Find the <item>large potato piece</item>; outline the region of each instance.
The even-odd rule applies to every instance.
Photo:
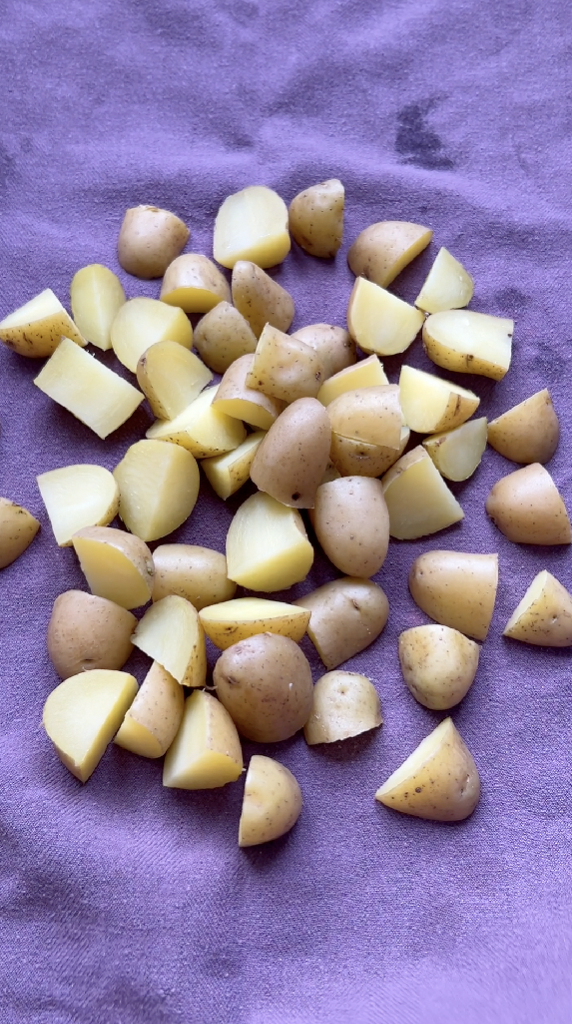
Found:
[[[126,301],[125,293],[117,276],[108,268],[100,264],[90,264],[76,272],[70,285],[70,298],[72,313],[78,329],[86,341],[105,351],[111,349],[111,340],[110,333],[111,325],[119,309]]]
[[[284,506],[269,495],[259,492],[246,500],[237,511],[229,527],[226,542],[226,553],[229,578],[240,585],[256,591],[269,592],[285,589],[305,579],[313,563],[314,551],[308,539],[301,515],[296,509]]]
[[[188,349],[192,347],[193,333],[191,323],[182,309],[170,306],[158,300],[145,297],[137,297],[127,301],[118,311],[111,325],[110,334],[113,349],[120,362],[132,372],[136,373],[138,362],[141,357],[152,344],[167,340],[173,341]]]
[[[468,420],[478,407],[480,400],[476,394],[450,382],[410,366],[403,365],[400,372],[399,387],[400,402],[405,422],[412,430],[425,434],[451,430]]]
[[[398,450],[401,445],[403,417],[400,401],[400,388],[396,385],[384,385],[386,386],[367,387],[344,392],[328,404],[327,411],[332,431],[340,436],[369,444],[377,445]]]
[[[356,363],[356,346],[348,331],[343,328],[323,323],[317,323],[297,330],[291,336],[303,341],[317,352],[323,364],[325,377],[328,378]]]
[[[129,657],[133,648],[130,637],[138,621],[131,612],[109,600],[77,590],[70,590],[58,596],[54,603],[47,631],[47,643],[48,653],[54,667],[62,679],[93,669],[121,669]]]
[[[558,445],[560,433],[559,422],[548,389],[543,389],[488,423],[488,443],[498,452],[506,458],[518,463],[528,464],[535,463],[545,464],[552,457]]]
[[[204,390],[180,413],[174,419],[167,421],[157,421],[147,430],[146,437],[154,442],[168,442],[186,449],[196,459],[211,457],[236,449],[246,438],[246,431],[242,422],[224,412],[217,409],[214,403],[218,393],[218,385]]]
[[[291,243],[288,228],[288,211],[284,202],[277,193],[265,186],[250,186],[226,198],[217,213],[214,229],[213,251],[215,260],[226,268],[232,269],[238,260],[248,260],[263,268],[271,267],[283,261],[290,250]]]
[[[200,687],[205,685],[206,675],[206,654],[204,634],[197,610],[181,596],[169,595],[151,606],[140,621],[132,638],[133,644],[168,671],[181,685],[192,687]]]
[[[185,701],[183,687],[161,666],[155,661],[149,670],[114,739],[116,744],[140,756],[151,758],[161,757],[168,750],[176,735],[182,720]]]
[[[494,610],[498,581],[498,554],[477,554],[444,550],[435,550],[423,553],[414,561],[409,574],[409,588],[414,601],[426,614],[437,622],[457,630],[474,639],[482,641],[486,638]]]
[[[334,374],[321,385],[317,398],[323,405],[327,406],[336,398],[345,392],[365,388],[388,385],[389,382],[378,356],[372,355],[350,365]],[[304,341],[304,329],[292,336],[300,336]]]
[[[461,520],[464,516],[463,510],[441,476],[423,447],[418,446],[400,458],[384,476],[382,483],[390,520],[390,536],[399,539],[414,539],[437,532]]]
[[[187,314],[196,313],[206,313],[222,301],[230,301],[231,296],[230,287],[226,279],[213,262],[203,255],[194,253],[179,255],[166,269],[161,287],[160,300],[172,306],[181,307]]]
[[[325,674],[319,679],[314,687],[312,712],[304,728],[305,741],[310,745],[340,741],[359,735],[381,725],[382,719],[379,697],[371,681],[366,676],[341,670],[337,670]]]
[[[47,289],[0,321],[0,340],[11,349],[21,355],[33,358],[42,358],[52,355],[63,337],[69,338],[77,345],[84,347],[87,343],[69,315],[51,289]]]
[[[409,815],[436,821],[461,821],[473,813],[480,796],[480,782],[474,759],[451,720],[447,718],[429,735],[377,791],[374,797],[387,807]]]
[[[450,310],[430,315],[423,324],[423,344],[428,357],[437,365],[447,370],[482,375],[501,381],[510,367],[514,324],[513,320],[465,310]]]
[[[217,788],[238,779],[243,771],[242,749],[236,728],[229,714],[217,699],[205,691],[196,691],[187,699],[180,729],[165,759],[163,777],[163,786],[192,790]]]
[[[244,355],[256,351],[257,337],[243,315],[228,302],[221,302],[201,318],[194,332],[194,345],[205,364],[216,373],[224,374],[234,361]]]
[[[233,304],[248,323],[256,337],[260,336],[265,325],[269,323],[281,331],[286,332],[291,325],[295,312],[294,301],[289,293],[253,262],[241,260],[234,265],[231,284]]]
[[[12,564],[30,545],[40,527],[39,521],[25,508],[16,504],[9,499],[0,497],[0,569]]]
[[[340,435],[332,431],[332,437],[330,455],[333,464],[341,476],[356,476],[379,477],[391,467],[403,453],[409,440],[410,432],[408,427],[402,427],[399,448],[370,444]]]
[[[271,427],[285,407],[284,403],[248,386],[246,380],[251,371],[254,360],[254,354],[245,354],[233,362],[226,371],[219,385],[213,405],[216,410],[266,431]]]
[[[331,562],[346,575],[367,578],[376,574],[381,568],[386,558],[389,541],[389,518],[381,481],[372,478],[356,476],[341,478],[322,485],[317,489],[315,505],[311,519],[318,541]]]
[[[266,434],[263,430],[249,435],[239,447],[230,452],[202,460],[201,466],[215,493],[224,500],[228,498],[243,486],[250,480],[251,467],[257,451]]]
[[[142,440],[130,446],[113,473],[120,490],[119,515],[129,530],[145,541],[156,540],[169,534],[185,522],[196,504],[200,485],[200,475],[196,461],[190,453],[178,445],[152,440]]]
[[[549,473],[539,464],[535,462],[500,479],[491,489],[486,502],[486,510],[493,522],[508,539],[516,543],[544,545],[570,544],[571,540],[570,520],[564,503]]]
[[[475,678],[479,660],[479,646],[456,629],[436,624],[429,624],[411,628],[399,634],[399,658],[403,677],[409,689],[418,702],[431,710],[445,710],[453,707],[464,698]]]
[[[321,359],[311,347],[298,339],[287,335],[268,324],[264,328],[258,342],[251,369],[246,378],[248,387],[258,390],[269,396],[289,403],[303,397],[316,397],[324,377],[324,369]]]
[[[473,474],[480,463],[487,443],[487,421],[485,416],[475,420],[471,420],[452,430],[442,433],[435,434],[422,442],[424,447],[442,476],[452,481],[459,482],[467,479]]]
[[[155,572],[152,599],[154,603],[171,594],[181,596],[192,604],[198,612],[204,607],[233,599],[236,589],[236,583],[228,579],[225,555],[206,547],[184,544],[166,544],[157,546],[153,554],[154,568]]]
[[[438,253],[420,292],[415,301],[416,306],[426,312],[431,313],[464,307],[469,303],[473,295],[474,287],[474,281],[459,261],[455,259],[447,249],[442,247]]]
[[[289,228],[292,236],[299,246],[311,255],[322,258],[333,258],[341,247],[343,236],[343,220],[345,197],[344,185],[337,179],[330,179],[305,189],[296,195],[289,206]]]
[[[206,635],[219,649],[224,650],[236,643],[258,634],[268,632],[288,637],[297,643],[306,632],[310,616],[309,611],[288,603],[251,597],[226,601],[202,609],[199,616]]]
[[[313,687],[310,665],[298,645],[287,637],[269,633],[262,633],[239,642],[226,649],[215,664],[213,679],[218,698],[227,709],[239,731],[245,738],[259,742],[279,742],[293,735],[304,726],[311,712]]]
[[[151,551],[139,537],[111,527],[86,527],[77,532],[71,540],[92,593],[130,609],[146,604],[150,599],[153,589],[154,567]]]
[[[251,759],[246,777],[244,796],[239,824],[238,845],[243,848],[271,841],[287,833],[297,821],[302,809],[302,796],[299,784],[288,768],[272,759],[262,755],[254,755]]]
[[[298,606],[309,609],[311,614],[307,632],[326,668],[333,669],[363,650],[376,640],[385,627],[389,612],[389,604],[384,591],[370,580],[345,577],[324,585],[294,602]]]
[[[79,464],[56,469],[39,475],[36,479],[58,546],[71,546],[74,533],[81,529],[90,526],[107,526],[118,512],[119,502],[119,488],[112,474],[104,467],[88,464]]]
[[[387,356],[400,353],[409,347],[423,326],[424,316],[422,312],[373,282],[359,276],[355,283],[350,296],[347,313],[347,321],[350,334],[364,352]]]
[[[164,420],[173,419],[189,405],[211,381],[213,375],[207,367],[194,353],[175,342],[167,340],[151,345],[138,360],[136,372],[138,383],[144,393],[155,416]]]
[[[545,570],[537,574],[503,630],[503,635],[524,642],[539,646],[556,647],[565,647],[572,646],[572,596],[552,574]]]
[[[182,250],[189,238],[190,231],[183,221],[171,212],[151,205],[140,205],[126,211],[119,233],[118,244],[118,260],[123,269],[134,276],[144,279],[151,279],[161,277],[169,265]]]
[[[330,422],[324,406],[314,398],[301,398],[289,405],[276,420],[257,449],[251,468],[251,479],[260,490],[269,494],[284,505],[300,508],[313,508],[317,491],[329,460],[331,436]]]
[[[428,228],[409,222],[387,221],[373,224],[364,229],[358,236],[348,251],[348,263],[353,273],[374,282],[385,289],[411,261],[424,250],[431,240],[433,232]]]

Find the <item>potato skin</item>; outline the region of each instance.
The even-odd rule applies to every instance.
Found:
[[[294,302],[289,293],[258,266],[250,261],[240,260],[234,266],[232,273],[232,299],[235,307],[249,324],[255,336],[259,337],[266,323],[270,324],[285,333],[290,326],[294,317],[295,309]]]
[[[251,468],[250,477],[257,487],[285,505],[297,508],[310,508],[314,506],[317,491],[329,460],[331,433],[328,415],[324,407],[317,399],[309,397],[299,399],[290,404],[277,418],[257,449]]]
[[[571,527],[566,507],[549,473],[538,463],[534,463],[501,478],[492,488],[486,501],[486,511],[494,523],[507,539],[516,543],[541,545],[545,546],[571,544]]]
[[[194,331],[193,344],[205,364],[216,373],[224,374],[230,365],[241,356],[255,352],[257,339],[248,322],[236,308],[226,301],[222,301],[202,317]]]
[[[5,498],[0,498],[0,569],[4,568],[11,564],[29,547],[40,527],[40,523],[28,510]]]
[[[155,570],[152,598],[153,602],[158,601],[172,593],[188,600],[198,612],[204,607],[232,599],[236,591],[236,584],[228,579],[226,558],[224,554],[202,546],[182,544],[164,544],[157,547],[153,554],[154,572]]]
[[[126,211],[120,230],[118,241],[118,260],[123,269],[134,276],[144,279],[151,279],[161,277],[169,265],[179,254],[189,239],[190,231],[181,219],[169,211],[147,205],[140,205]]]
[[[407,222],[384,221],[370,225],[360,233],[348,251],[348,264],[353,273],[386,288],[413,258],[419,254],[431,241],[432,231],[420,225]]]
[[[426,614],[438,622],[482,642],[486,638],[493,613],[498,582],[498,554],[477,554],[444,550],[434,550],[422,554],[413,562],[409,576],[409,589],[414,601]]]
[[[351,577],[344,577],[322,586],[292,603],[311,610],[311,616],[307,631],[327,669],[333,669],[363,650],[376,640],[385,627],[389,612],[389,604],[383,589],[370,580]]]
[[[503,635],[512,639],[538,646],[557,647],[572,647],[572,596],[554,576],[544,569],[535,578],[503,630]]]
[[[195,253],[188,253],[177,257],[166,269],[161,287],[160,300],[168,304],[179,306],[187,313],[204,313],[209,311],[222,301],[229,302],[231,297],[230,287],[226,279],[213,262],[204,255]],[[197,297],[197,292],[209,294]]]
[[[543,464],[549,461],[558,446],[560,432],[559,421],[553,406],[550,392],[545,388],[488,423],[487,442],[498,452],[506,458],[518,463],[526,464],[537,463]]]
[[[299,784],[293,774],[282,764],[262,755],[254,755],[251,759],[246,778],[242,812],[239,824],[238,845],[242,848],[271,841],[287,833],[296,822],[301,812],[303,800]]]
[[[381,725],[382,719],[379,697],[371,681],[366,676],[341,670],[335,670],[324,675],[315,683],[312,712],[304,728],[305,741],[310,745],[340,741],[359,735]]]
[[[135,616],[129,611],[109,600],[77,590],[70,590],[58,596],[54,603],[47,633],[48,654],[56,670],[62,679],[93,669],[120,670],[129,657],[133,648],[131,637],[137,623]]]
[[[297,338],[314,349],[321,359],[324,367],[324,380],[356,363],[356,345],[348,331],[343,328],[323,323],[318,323],[299,329],[291,335]]]
[[[381,568],[386,558],[389,541],[389,517],[381,482],[371,477],[347,476],[322,485],[317,489],[315,505],[311,518],[318,540],[328,558],[336,567],[349,576],[367,578],[376,574]]]
[[[322,258],[334,258],[342,243],[345,196],[344,187],[338,179],[331,179],[312,186],[295,195],[289,207],[289,227],[291,235],[300,246],[311,255]]]
[[[439,624],[428,624],[405,630],[399,637],[398,653],[403,677],[411,693],[419,703],[432,710],[445,710],[453,707],[463,699],[475,678],[479,660],[479,646],[459,631]]]

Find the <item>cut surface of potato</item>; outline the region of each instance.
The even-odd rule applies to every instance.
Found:
[[[185,522],[191,513],[197,501],[200,485],[200,476],[198,466],[193,456],[182,447],[160,441],[142,440],[130,446],[124,457],[114,470],[113,475],[119,487],[119,515],[129,530],[145,541],[156,540],[169,534]]]
[[[202,460],[201,466],[215,493],[225,501],[250,480],[251,467],[257,451],[265,435],[265,431],[259,431],[249,435],[239,447],[228,453]]]
[[[434,433],[453,429],[468,420],[479,406],[480,400],[476,394],[450,382],[410,366],[403,365],[400,372],[399,387],[400,402],[405,422],[411,429],[420,433]]]
[[[197,691],[186,699],[182,723],[176,737],[165,758],[163,774],[163,786],[192,790],[217,788],[238,779],[243,771],[242,749],[236,727],[225,708],[215,697],[204,691]]]
[[[285,589],[306,578],[314,559],[314,551],[308,539],[301,515],[297,509],[286,507],[267,494],[259,492],[246,500],[237,511],[229,527],[226,542],[226,553],[229,578],[240,585],[256,591],[267,592]]]
[[[539,646],[556,647],[572,647],[572,596],[552,574],[544,569],[535,577],[507,623],[503,631],[503,635],[519,641]]]
[[[112,474],[105,467],[89,464],[79,464],[56,469],[39,475],[36,479],[58,546],[71,546],[73,534],[84,527],[108,525],[117,513],[119,505],[119,488]]]
[[[248,387],[261,391],[265,394],[288,403],[304,397],[316,397],[324,376],[323,365],[319,357],[311,347],[298,339],[287,335],[268,324],[264,328],[258,342],[251,369],[246,378]]]
[[[4,568],[11,564],[29,547],[40,527],[40,523],[28,510],[6,498],[0,497],[0,569]]]
[[[238,260],[248,260],[263,268],[271,267],[283,261],[290,250],[291,243],[288,228],[288,211],[284,202],[276,192],[265,186],[250,186],[227,197],[217,212],[214,229],[213,251],[215,260],[223,266],[232,269]]]
[[[370,679],[364,675],[340,670],[327,673],[321,677],[314,686],[312,712],[304,728],[305,741],[310,745],[335,742],[359,735],[364,732],[380,726],[383,722],[378,694]]]
[[[206,635],[219,649],[224,650],[232,645],[257,634],[269,632],[288,637],[297,643],[305,633],[310,617],[310,611],[288,603],[258,598],[249,597],[230,600],[204,608],[198,613]]]
[[[243,848],[271,841],[289,832],[298,819],[302,809],[303,800],[299,785],[293,774],[283,765],[263,755],[254,755],[251,759],[246,778],[244,796],[239,824],[238,845]]]
[[[296,195],[290,204],[289,211],[289,229],[297,244],[311,255],[322,258],[334,258],[341,245],[343,237],[343,220],[345,200],[345,192],[343,184],[337,179],[331,179],[309,187]]]
[[[401,633],[399,639],[399,657],[402,673],[407,686],[417,701],[426,707],[435,710],[449,709],[459,703],[466,695],[475,678],[479,660],[479,648],[477,644],[455,629],[439,624],[428,624],[409,629]]]
[[[231,600],[236,592],[236,584],[228,579],[225,555],[212,549],[201,546],[184,544],[166,544],[157,546],[153,554],[155,572],[152,598],[155,602],[170,594],[176,594],[186,599],[199,611],[204,607],[220,602]]]
[[[397,450],[401,444],[403,417],[400,401],[400,389],[396,384],[383,386],[367,387],[344,392],[328,404],[327,411],[332,431],[342,437]]]
[[[120,265],[129,273],[143,279],[151,279],[161,277],[169,265],[182,250],[190,236],[189,228],[181,219],[171,212],[152,205],[141,205],[126,210],[119,234],[118,243],[118,257]]]
[[[543,389],[495,419],[488,424],[488,443],[504,457],[523,464],[539,463],[544,464],[552,457],[558,445],[560,433],[559,421],[548,389]]]
[[[404,352],[413,341],[423,325],[424,317],[422,312],[373,282],[359,276],[351,292],[347,313],[348,328],[352,337],[359,345],[364,352],[388,356]]]
[[[251,371],[254,360],[254,354],[246,354],[233,362],[226,371],[219,385],[213,405],[217,410],[265,431],[269,429],[284,409],[284,403],[248,386],[246,380]]]
[[[388,385],[389,381],[385,373],[382,365],[377,355],[373,354],[336,373],[330,377],[322,384],[316,397],[323,405],[327,406],[337,397],[345,392],[363,388]]]
[[[59,595],[54,602],[47,633],[47,646],[50,659],[60,677],[65,678],[93,669],[120,670],[132,652],[131,635],[138,621],[131,612],[109,600],[77,590],[71,590]]]
[[[185,701],[183,687],[161,666],[155,661],[149,670],[114,739],[116,744],[140,756],[151,758],[161,757],[168,750],[176,735],[182,720]]]
[[[113,350],[121,363],[135,374],[140,357],[150,346],[161,341],[169,340],[177,343],[188,349],[192,347],[193,333],[191,323],[182,309],[170,306],[158,300],[145,297],[137,297],[127,301],[119,310],[111,325],[110,333]]]
[[[92,593],[129,609],[141,606],[149,601],[153,589],[154,567],[151,551],[140,538],[118,529],[96,526],[82,529],[73,536],[72,542],[83,572]]]
[[[515,543],[545,545],[571,544],[571,529],[569,517],[564,502],[547,470],[540,464],[534,463],[505,476],[494,485],[486,499],[486,511],[495,525],[509,540]]]
[[[473,474],[480,463],[487,443],[487,421],[485,416],[475,420],[471,420],[452,430],[436,434],[423,441],[423,446],[442,476],[453,481],[458,482],[466,480]]]
[[[473,295],[474,287],[474,281],[459,261],[455,259],[447,249],[442,247],[438,253],[420,292],[415,301],[416,306],[426,312],[430,313],[461,308],[468,305]]]
[[[197,611],[188,601],[178,595],[169,595],[151,606],[140,621],[132,638],[133,644],[168,671],[181,685],[192,687],[204,686],[206,677],[206,657],[204,633]]]
[[[231,297],[230,286],[221,272],[208,257],[194,253],[187,253],[177,257],[166,269],[161,287],[160,300],[170,305],[182,308],[187,314],[208,312],[221,301],[229,302]]]
[[[138,361],[136,372],[139,385],[147,398],[154,414],[157,418],[165,420],[173,419],[193,402],[212,379],[212,373],[208,368],[194,353],[175,342],[166,340],[155,344],[145,351]]]
[[[202,360],[216,373],[224,374],[234,361],[244,355],[256,351],[257,337],[247,321],[238,309],[226,302],[221,302],[201,318],[195,330],[193,342]]]
[[[437,622],[457,630],[477,640],[483,641],[487,635],[493,614],[498,583],[498,554],[477,554],[444,550],[435,550],[423,553],[414,562],[409,573],[409,589],[414,600],[423,611]]]
[[[76,272],[70,285],[70,301],[73,316],[78,329],[86,341],[105,351],[111,348],[110,328],[119,308],[126,302],[126,296],[120,281],[111,270],[100,264],[90,264]]]
[[[253,262],[240,259],[234,266],[232,273],[232,297],[234,305],[248,323],[256,337],[260,336],[267,322],[279,330],[286,332],[292,323],[295,311],[294,301],[289,293]]]
[[[251,478],[257,487],[285,505],[300,508],[310,508],[314,506],[317,491],[329,460],[331,437],[330,424],[326,410],[315,398],[302,398],[293,402],[283,411],[269,430],[256,452],[251,469]]]
[[[464,516],[463,510],[441,476],[423,447],[418,446],[399,459],[381,480],[390,520],[390,536],[401,540],[414,539],[437,532],[461,520]]]
[[[424,321],[422,336],[425,350],[429,358],[437,365],[448,370],[485,376],[501,381],[510,367],[514,324],[513,320],[465,310],[451,310],[432,314]]]
[[[382,632],[388,619],[389,605],[384,590],[370,580],[344,577],[322,586],[293,603],[311,611],[307,632],[326,668],[333,669],[370,645]]]
[[[51,289],[46,289],[38,295],[6,317],[0,323],[0,340],[14,351],[21,355],[34,358],[42,358],[52,355],[63,337],[68,338],[77,345],[84,347],[87,343],[69,315]]]
[[[397,221],[383,221],[370,225],[361,232],[348,251],[348,263],[355,276],[361,276],[376,283],[385,289],[395,278],[430,242],[433,233],[430,229],[414,223]]]
[[[218,385],[206,389],[185,409],[171,421],[157,421],[147,430],[146,437],[155,441],[168,442],[186,449],[195,458],[199,459],[216,456],[235,449],[246,439],[246,431],[242,422],[217,409],[214,402],[218,392]]]

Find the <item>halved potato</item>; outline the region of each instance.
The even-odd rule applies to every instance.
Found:
[[[449,310],[430,315],[423,324],[423,344],[428,357],[437,365],[447,370],[482,375],[501,381],[510,367],[514,324],[513,320],[465,310]]]
[[[155,661],[145,677],[114,739],[115,744],[143,757],[156,758],[163,756],[173,742],[182,721],[185,700],[183,687],[161,666]]]
[[[73,534],[84,527],[109,525],[119,510],[119,488],[112,474],[105,467],[89,464],[77,464],[46,472],[37,476],[36,480],[57,542],[59,546],[71,546]]]
[[[430,242],[433,233],[430,229],[414,223],[397,221],[383,221],[370,225],[360,233],[348,251],[348,263],[353,273],[374,282],[385,289],[395,278]]]
[[[463,510],[437,470],[423,446],[418,446],[399,459],[384,476],[382,480],[383,488],[390,519],[390,536],[403,540],[414,539],[437,532],[461,520],[464,516]]]
[[[407,686],[417,701],[426,707],[435,710],[451,709],[465,697],[475,678],[479,661],[479,647],[474,641],[469,639],[461,632],[450,627],[438,624],[427,624],[408,629],[400,634],[398,651],[402,673]]]
[[[311,347],[298,339],[283,333],[267,323],[259,339],[251,368],[245,379],[248,387],[261,391],[265,394],[288,403],[303,397],[316,397],[324,377],[324,369],[321,359]]]
[[[480,399],[476,394],[457,385],[410,366],[402,365],[399,382],[399,397],[405,423],[414,431],[425,434],[451,430],[468,420],[480,405]]]
[[[474,287],[474,281],[459,261],[455,259],[447,249],[442,247],[438,253],[420,292],[415,301],[416,306],[426,312],[431,313],[464,307],[469,303],[473,295]]]
[[[323,323],[309,325],[294,332],[292,336],[302,341],[316,351],[323,364],[325,377],[329,378],[356,363],[356,346],[348,331],[343,328]],[[385,381],[376,381],[372,383],[385,383]]]
[[[150,346],[139,359],[136,370],[137,380],[151,407],[153,413],[158,419],[169,420],[182,413],[210,382],[213,376],[211,371],[194,353],[173,341],[166,340]]]
[[[192,790],[216,788],[237,780],[241,775],[243,768],[242,750],[237,730],[228,712],[216,698],[204,691],[196,691],[186,699],[182,723],[176,737],[165,758],[163,777],[163,786]]]
[[[400,400],[400,389],[396,384],[362,388],[344,392],[330,402],[326,408],[332,431],[337,434],[350,439],[397,450],[401,447],[403,416]]]
[[[487,443],[487,421],[485,416],[475,420],[471,420],[452,430],[437,434],[424,440],[422,444],[442,476],[453,481],[458,482],[466,480],[473,474],[480,463]]]
[[[552,647],[572,647],[572,596],[552,574],[544,569],[535,577],[507,623],[502,635],[533,645]]]
[[[293,238],[308,254],[322,258],[334,258],[342,243],[345,192],[343,184],[337,179],[331,179],[309,187],[296,195],[289,205],[289,228]]]
[[[559,421],[548,389],[543,389],[507,411],[488,424],[488,443],[503,456],[516,462],[525,464],[538,463],[544,464],[552,457],[558,445],[560,433]]]
[[[364,675],[340,670],[325,673],[314,685],[312,712],[304,728],[304,736],[309,745],[341,741],[380,726],[383,722],[379,697],[370,679]]]
[[[197,610],[181,596],[170,595],[151,605],[139,622],[132,638],[132,643],[168,671],[181,685],[192,687],[200,687],[205,685],[207,664],[204,634]]]
[[[410,435],[409,427],[401,427],[400,446],[396,449],[385,446],[368,444],[351,438],[347,438],[332,431],[332,437],[330,455],[333,464],[341,476],[355,476],[379,477],[384,473],[396,462],[406,448]]]
[[[142,440],[130,446],[120,463],[115,467],[113,474],[119,487],[119,515],[129,530],[146,542],[164,537],[184,523],[191,513],[197,501],[200,485],[200,476],[197,462],[190,453],[178,445],[152,440]]]
[[[491,489],[486,502],[486,511],[499,530],[512,542],[525,544],[550,545],[570,544],[572,537],[569,517],[564,502],[547,470],[538,463],[533,463],[502,478]]]
[[[151,279],[161,277],[169,265],[182,250],[189,238],[190,232],[186,224],[172,212],[153,205],[139,205],[126,211],[119,233],[118,244],[118,260],[123,269],[134,276],[144,279]]]
[[[389,381],[385,373],[382,365],[377,355],[373,354],[339,371],[329,378],[322,384],[316,397],[323,405],[327,406],[336,398],[345,392],[363,388],[388,385]]]
[[[232,645],[257,634],[268,632],[288,637],[297,643],[305,633],[310,617],[310,612],[305,609],[283,602],[251,597],[246,597],[227,601],[204,608],[199,612],[199,617],[207,636],[219,649],[224,650]]]
[[[0,570],[13,563],[30,545],[40,527],[40,523],[28,510],[6,498],[0,497]]]
[[[109,600],[77,590],[69,590],[59,595],[54,602],[47,632],[47,645],[49,658],[62,679],[90,669],[101,669],[120,670],[132,653],[131,635],[137,623],[135,616],[128,610]]]
[[[185,449],[198,459],[219,455],[237,448],[246,439],[246,431],[242,422],[217,409],[213,403],[218,393],[218,385],[203,390],[192,403],[171,421],[157,421],[147,430],[146,437],[155,441],[170,442]]]
[[[293,774],[283,765],[263,755],[254,755],[251,759],[247,773],[241,816],[239,822],[238,845],[242,848],[260,844],[280,837],[290,831],[298,819],[302,809],[302,794],[298,783]]]
[[[352,337],[359,345],[364,352],[387,356],[400,353],[409,347],[423,326],[425,316],[422,312],[373,282],[358,276],[351,293],[347,313],[348,328]]]
[[[151,551],[139,537],[114,528],[94,526],[83,528],[74,535],[72,542],[83,572],[92,593],[130,609],[146,604],[150,599],[153,589],[154,567]]]
[[[226,279],[213,262],[203,255],[195,253],[187,253],[177,257],[166,269],[161,286],[160,301],[183,309],[187,314],[208,312],[221,301],[230,301],[231,296],[230,287]]]
[[[329,460],[331,430],[327,412],[315,398],[301,398],[291,403],[281,414],[269,430],[256,452],[251,469],[251,479],[260,490],[269,494],[284,505],[300,508],[313,508],[316,498],[316,494]]]
[[[102,350],[109,350],[111,346],[110,329],[113,321],[119,309],[126,301],[125,292],[117,276],[108,268],[100,264],[90,264],[76,272],[70,285],[70,298],[72,313],[78,329],[86,340]]]
[[[226,549],[228,577],[240,585],[256,591],[269,592],[285,589],[306,578],[314,559],[314,551],[308,539],[301,515],[297,509],[286,507],[267,494],[259,492],[246,500],[237,511],[227,532]]]
[[[310,515],[318,542],[333,565],[348,576],[367,578],[376,574],[381,568],[387,555],[389,539],[389,516],[384,497],[381,481],[367,477],[349,476],[321,485],[317,490],[314,508]]]
[[[69,315],[51,289],[46,289],[2,320],[0,324],[0,340],[18,354],[33,358],[43,358],[51,355],[59,345],[62,337],[66,337],[83,348],[87,343]]]
[[[444,550],[427,551],[414,561],[409,574],[409,589],[414,600],[425,613],[439,623],[448,626],[480,641],[486,638],[493,614],[498,583],[498,554],[477,554]]]
[[[246,380],[252,369],[255,355],[250,353],[238,358],[226,370],[218,388],[213,407],[217,410],[265,431],[271,427],[285,407],[285,403],[262,393],[248,386]]]
[[[230,452],[201,460],[201,466],[215,493],[224,500],[226,500],[249,481],[252,465],[257,451],[265,435],[265,431],[259,431],[247,436],[239,447]]]
[[[113,349],[120,362],[135,374],[139,359],[150,346],[160,341],[171,340],[188,349],[192,347],[193,334],[191,323],[182,309],[170,306],[158,300],[145,297],[137,297],[127,301],[118,311],[111,325],[110,334]]]
[[[220,602],[231,600],[236,592],[236,583],[228,579],[225,555],[212,549],[200,546],[185,544],[165,544],[157,546],[153,554],[155,572],[152,599],[155,602],[170,594],[176,594],[186,599],[199,611],[204,607]]]
[[[247,321],[238,310],[227,302],[221,302],[201,318],[194,332],[193,343],[202,360],[216,373],[224,374],[234,361],[244,355],[256,351],[257,337]]]
[[[344,577],[319,587],[293,603],[311,611],[307,632],[326,668],[333,669],[363,650],[376,640],[385,627],[389,612],[388,600],[383,590],[370,580]]]
[[[284,202],[276,192],[265,186],[250,186],[225,198],[217,213],[214,229],[213,251],[215,260],[225,267],[232,269],[238,260],[249,260],[263,268],[268,268],[282,262],[290,250],[290,236],[288,230],[288,211]]]
[[[248,323],[256,337],[260,336],[265,325],[269,323],[281,331],[286,332],[292,323],[295,311],[294,301],[288,292],[252,261],[240,260],[233,266],[232,277],[232,297],[234,305]]]

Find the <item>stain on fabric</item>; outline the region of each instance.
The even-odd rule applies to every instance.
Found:
[[[397,113],[397,129],[395,147],[397,152],[405,163],[413,164],[422,168],[434,170],[441,169],[450,169],[454,168],[454,162],[446,153],[440,137],[430,126],[427,122],[428,115],[435,104],[434,100],[408,104]]]

